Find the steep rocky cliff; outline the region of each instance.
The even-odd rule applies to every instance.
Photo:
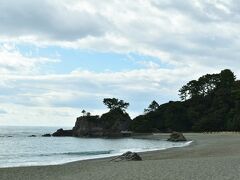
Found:
[[[75,125],[73,128],[73,136],[79,137],[86,136],[103,136],[103,127],[100,119],[99,116],[82,116],[77,118]]]
[[[119,109],[114,109],[116,110],[112,110],[107,113],[103,114],[101,117],[97,116],[84,116],[78,117],[74,127],[73,128],[73,136],[80,137],[85,137],[83,136],[92,137],[118,137],[122,135],[121,132],[123,131],[127,131],[131,122],[131,119],[127,113]]]

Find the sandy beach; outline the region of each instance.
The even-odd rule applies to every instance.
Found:
[[[236,133],[218,133],[208,134],[184,133],[188,140],[192,140],[194,141],[190,146],[181,148],[176,148],[160,151],[140,153],[144,161],[120,162],[110,162],[111,158],[74,162],[62,165],[28,167],[6,168],[0,169],[0,180],[77,180],[81,179],[82,180],[158,180],[162,179],[171,180],[171,179],[175,180],[212,179],[210,180],[240,179],[240,134]],[[144,137],[158,139],[164,136],[160,134]]]

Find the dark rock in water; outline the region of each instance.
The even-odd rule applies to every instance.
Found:
[[[29,135],[31,136],[27,136],[30,137],[36,137],[36,135]]]
[[[9,137],[14,137],[12,136],[6,136]]]
[[[183,135],[182,133],[176,132],[172,132],[172,134],[171,134],[169,139],[167,140],[169,141],[176,142],[187,141],[187,140]]]
[[[73,135],[73,131],[72,130],[68,130],[58,129],[57,131],[52,134],[52,136],[58,137],[71,136]]]
[[[113,110],[108,111],[110,112],[104,114],[100,117],[98,116],[82,116],[78,118],[73,129],[73,136],[80,137],[84,137],[82,136],[89,137],[122,137],[122,133],[120,132],[127,131],[129,126],[131,122],[131,119],[128,114],[119,109],[115,109]]]
[[[43,135],[41,136],[43,137],[51,137],[51,134],[45,134]]]
[[[111,160],[113,161],[117,161],[115,162],[120,161],[124,161],[122,160],[131,161],[142,161],[142,158],[139,156],[140,155],[134,152],[129,151],[125,153],[120,156],[119,156]]]

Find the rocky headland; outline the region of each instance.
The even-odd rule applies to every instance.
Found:
[[[66,130],[60,129],[51,135],[53,136],[59,136],[57,137],[64,136],[85,137],[119,137],[123,136],[128,135],[130,134],[129,129],[131,121],[130,117],[127,113],[120,109],[114,109],[104,114],[100,117],[98,116],[84,115],[77,118],[75,125],[72,129],[73,130]]]

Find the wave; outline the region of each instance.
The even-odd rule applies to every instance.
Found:
[[[10,167],[27,166],[31,166],[35,165],[39,166],[46,165],[52,165],[63,164],[76,161],[92,159],[103,158],[115,156],[120,155],[126,152],[126,151],[141,152],[160,150],[182,147],[190,145],[193,141],[187,141],[189,142],[180,143],[176,143],[164,142],[167,144],[160,146],[160,147],[156,145],[148,147],[144,147],[134,148],[135,147],[124,148],[112,150],[86,151],[78,151],[78,150],[70,152],[66,150],[62,152],[46,152],[39,153],[35,152],[23,153],[4,154],[0,154],[0,167]]]
[[[58,156],[62,155],[77,156],[83,156],[98,155],[110,154],[114,151],[112,150],[107,150],[105,151],[93,151],[77,152],[69,152],[57,153],[41,154],[38,156]]]

